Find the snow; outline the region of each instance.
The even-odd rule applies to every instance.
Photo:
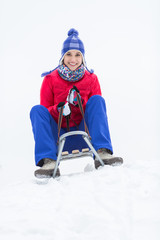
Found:
[[[159,44],[160,26],[160,0],[138,0],[132,1],[120,0],[81,0],[81,3],[73,1],[33,0],[22,1],[18,0],[0,0],[0,29],[1,33],[0,44],[0,82],[0,194],[0,239],[5,240],[15,239],[19,240],[73,240],[107,239],[112,240],[160,240],[160,153],[159,149],[160,135],[159,81],[160,77],[160,49]],[[78,30],[86,50],[85,56],[88,68],[93,68],[100,82],[103,96],[106,102],[114,154],[124,158],[124,165],[114,167],[108,166],[94,171],[93,160],[87,158],[79,161],[75,160],[61,163],[61,169],[62,175],[60,179],[41,180],[36,180],[33,174],[36,168],[34,164],[34,143],[29,114],[31,107],[39,103],[39,93],[42,80],[40,76],[42,72],[48,71],[56,67],[60,59],[62,43],[66,39],[68,30],[73,27]]]
[[[1,215],[0,222],[0,235],[3,240],[15,239],[28,240],[32,239],[39,240],[45,239],[78,240],[84,239],[89,240],[104,239],[117,240],[144,239],[149,240],[151,239],[158,240],[160,236],[159,230],[160,222],[160,210],[159,206],[160,198],[160,178],[159,174],[160,168],[160,164],[158,160],[152,161],[152,166],[148,161],[139,160],[129,163],[126,159],[123,165],[114,167],[110,166],[101,167],[97,170],[94,170],[93,161],[90,157],[82,159],[78,159],[62,162],[60,167],[62,176],[56,179],[36,179],[33,175],[33,169],[28,167],[23,174],[19,174],[19,169],[15,170],[1,168],[0,183],[1,192],[0,199],[0,211]],[[5,176],[7,171],[10,176]],[[79,161],[79,167],[76,166]]]

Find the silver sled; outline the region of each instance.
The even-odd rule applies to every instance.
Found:
[[[104,165],[104,164],[102,160],[99,156],[98,154],[92,145],[89,137],[87,133],[83,131],[70,131],[72,132],[68,132],[60,136],[59,140],[58,149],[58,155],[55,168],[53,174],[53,178],[55,178],[58,167],[60,163],[60,161],[64,160],[68,160],[79,157],[89,156],[93,157],[95,155],[103,167]],[[73,135],[81,135],[83,139],[84,139],[87,144],[89,148],[90,149],[86,150],[84,148],[84,152],[82,149],[82,152],[76,151],[78,152],[74,151],[70,154],[63,154],[63,150],[66,139],[68,136],[72,136]]]

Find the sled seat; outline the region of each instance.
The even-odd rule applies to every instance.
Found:
[[[68,132],[60,136],[58,146],[58,154],[55,168],[53,174],[53,179],[56,175],[56,174],[58,167],[60,163],[60,161],[65,160],[69,160],[74,159],[80,157],[90,156],[92,157],[95,155],[97,159],[98,159],[102,166],[104,166],[104,164],[103,162],[94,148],[91,143],[91,141],[87,133],[83,131],[70,131],[72,132]],[[84,139],[87,144],[89,148],[82,149],[82,151],[76,150],[76,149],[72,151],[73,152],[69,154],[67,151],[63,152],[64,145],[67,137],[72,136],[74,135],[81,135],[83,139]]]
[[[76,150],[76,149],[71,151],[73,152],[69,154],[69,152],[67,151],[62,152],[60,160],[62,161],[63,160],[71,160],[78,157],[82,157],[89,156],[93,157],[93,153],[88,149],[90,148],[86,148],[82,149],[82,151]]]
[[[63,153],[62,151],[62,156],[70,155],[69,154],[69,152],[68,151],[64,151]],[[82,150],[83,154],[85,152],[89,152],[89,148],[85,148],[83,149]],[[76,154],[80,152],[79,150],[72,150],[72,154]]]

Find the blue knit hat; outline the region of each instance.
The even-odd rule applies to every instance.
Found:
[[[59,62],[59,66],[52,70],[51,71],[42,73],[41,76],[43,77],[49,74],[56,69],[63,63],[64,55],[70,50],[77,50],[81,52],[83,59],[83,64],[87,70],[91,73],[95,72],[91,69],[92,70],[88,70],[88,68],[87,68],[84,55],[85,55],[85,51],[83,42],[79,39],[78,35],[79,35],[78,31],[73,28],[71,28],[68,32],[68,38],[64,41],[61,52],[61,58]]]
[[[64,41],[63,46],[61,52],[62,55],[60,61],[61,62],[64,57],[65,53],[66,53],[70,50],[77,50],[81,52],[84,59],[84,57],[85,51],[83,42],[79,39],[78,35],[79,35],[78,31],[73,28],[68,31],[68,38]]]

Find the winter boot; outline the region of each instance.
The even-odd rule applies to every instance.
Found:
[[[43,160],[44,162],[42,167],[34,172],[34,175],[38,178],[49,178],[53,176],[54,168],[55,170],[56,161],[48,158],[44,158]],[[59,169],[57,169],[56,176],[60,176],[60,172]]]
[[[110,154],[112,153],[107,149],[105,148],[101,148],[100,150],[99,148],[97,152],[100,157],[103,161],[105,165],[118,165],[123,163],[123,159],[120,157],[116,157]],[[97,160],[99,159],[95,158],[95,166],[96,170],[100,165],[101,167],[101,163]]]

